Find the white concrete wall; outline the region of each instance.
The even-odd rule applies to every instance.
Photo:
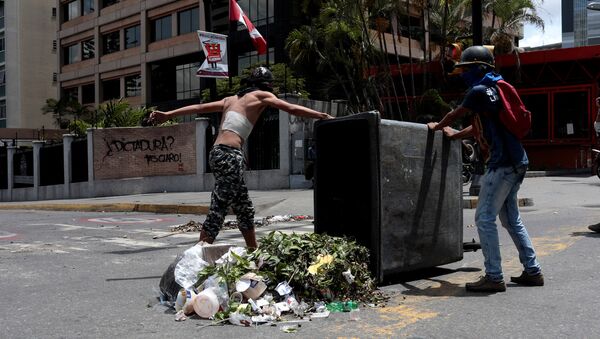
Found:
[[[7,128],[54,128],[52,115],[43,115],[41,109],[44,105],[47,98],[56,98],[56,87],[52,80],[53,72],[56,72],[56,62],[57,54],[52,51],[52,41],[56,39],[57,19],[52,19],[52,7],[56,6],[55,1],[25,0],[5,1],[5,14],[6,74]]]
[[[66,184],[45,186],[39,186],[39,175],[43,168],[34,172],[34,187],[0,190],[0,201],[25,201],[96,197],[165,192],[211,191],[214,185],[214,179],[212,173],[206,173],[205,162],[205,149],[210,146],[205,144],[205,132],[208,121],[204,118],[198,118],[196,122],[196,134],[197,170],[195,174],[162,176],[152,176],[120,179],[102,180],[95,180],[93,168],[93,141],[94,133],[88,132],[88,182],[69,183],[71,174],[69,170],[64,171]],[[289,113],[279,111],[279,134],[280,162],[279,169],[251,171],[246,171],[245,177],[248,188],[252,190],[269,190],[307,187],[310,183],[303,180],[303,175],[293,175],[291,166],[292,132],[289,128],[292,124]],[[64,135],[64,168],[70,168],[70,148],[73,135]],[[330,112],[328,103],[314,102],[303,102],[302,104],[321,111]],[[12,171],[8,170],[9,186],[12,186]],[[9,149],[9,158],[15,149]],[[37,147],[41,147],[41,142],[37,142]],[[13,161],[9,159],[10,166]],[[37,160],[34,159],[34,167]]]

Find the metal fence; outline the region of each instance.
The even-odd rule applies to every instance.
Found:
[[[33,149],[28,147],[26,148],[20,148],[16,150],[13,159],[14,188],[33,187]]]
[[[266,109],[261,115],[255,126],[253,131],[248,140],[248,166],[249,170],[263,170],[278,169],[280,160],[279,137],[279,112],[275,109]]]
[[[0,189],[7,189],[8,187],[8,164],[7,151],[7,147],[0,147]]]
[[[87,143],[87,139],[75,139],[71,144],[71,182],[75,183],[88,181],[88,164]]]
[[[64,164],[63,143],[59,144],[45,145],[40,148],[40,168],[43,169],[40,173],[40,186],[56,185],[64,183],[64,170],[63,166]]]

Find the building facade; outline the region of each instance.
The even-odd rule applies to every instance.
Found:
[[[55,71],[56,47],[53,43],[56,35],[56,6],[54,1],[26,0],[8,0],[0,2],[0,127],[39,129],[44,128],[49,129],[54,127],[52,115],[42,115],[42,109],[47,98],[52,98],[56,96],[56,85],[54,76]]]
[[[600,45],[600,11],[596,10],[592,10],[588,8],[589,0],[561,0],[562,10],[562,47],[566,48],[596,45]]]
[[[195,74],[204,58],[196,31],[201,30],[230,35],[228,52],[235,56],[229,66],[231,73],[236,74],[246,67],[255,63],[280,62],[284,59],[283,42],[290,28],[277,23],[274,18],[278,16],[280,22],[287,22],[288,10],[271,0],[242,0],[238,2],[269,43],[269,54],[258,56],[251,43],[247,31],[230,29],[228,14],[229,4],[228,0],[58,0],[59,14],[58,42],[59,48],[58,69],[59,97],[79,100],[82,104],[98,105],[112,99],[123,98],[133,105],[144,105],[168,109],[186,104],[198,102],[201,90],[209,88],[211,80],[197,78]]]

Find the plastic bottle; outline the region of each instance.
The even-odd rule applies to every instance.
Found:
[[[328,304],[327,304],[326,308],[331,312],[343,312],[344,310],[344,304],[341,302],[332,302]]]
[[[350,311],[358,309],[358,303],[355,301],[348,301],[344,303],[344,308],[345,312],[346,310]]]
[[[203,318],[210,318],[214,316],[219,310],[220,306],[217,296],[211,288],[210,289],[206,289],[201,292],[194,298],[193,307],[197,315]]]
[[[181,289],[178,294],[177,297],[175,304],[175,310],[177,311],[181,311],[187,303],[189,303],[191,299],[193,299],[196,295],[194,291],[190,289]]]

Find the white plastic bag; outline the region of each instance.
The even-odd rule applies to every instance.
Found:
[[[203,250],[203,245],[197,244],[185,251],[181,259],[177,264],[174,271],[176,282],[185,289],[189,289],[197,282],[198,278],[197,276],[200,271],[209,265],[204,259]]]

